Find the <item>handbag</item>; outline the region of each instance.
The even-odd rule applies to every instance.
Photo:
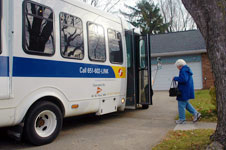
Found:
[[[171,85],[169,91],[169,95],[170,97],[181,96],[181,92],[179,91],[178,86],[176,82],[177,81],[172,80]]]

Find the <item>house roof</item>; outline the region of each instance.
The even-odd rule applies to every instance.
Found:
[[[151,36],[151,53],[153,57],[158,56],[164,56],[190,54],[201,53],[205,53],[206,51],[206,47],[205,42],[199,30],[192,30],[188,31],[176,32],[171,33],[154,35]]]

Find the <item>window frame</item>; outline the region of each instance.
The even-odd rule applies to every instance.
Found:
[[[123,47],[122,43],[123,45],[122,40],[122,33],[114,29],[110,28],[107,29],[108,43],[109,55],[109,59],[110,63],[114,64],[118,64],[122,65],[124,63],[123,52]],[[120,33],[121,38],[120,42],[121,40],[121,46],[122,58],[122,62],[112,62],[110,58],[111,58],[110,54],[111,56],[110,51],[111,53],[110,48],[109,44],[110,46],[109,42],[110,44],[109,40],[108,31],[110,30],[114,31],[117,33],[115,34]]]
[[[105,33],[105,29],[103,25],[99,24],[96,23],[91,21],[87,21],[86,25],[87,31],[87,42],[88,52],[88,56],[90,61],[99,62],[106,62],[107,58],[106,42]],[[89,47],[90,49],[89,44],[89,40],[90,42],[89,36],[89,32],[90,34],[89,29],[89,25],[90,23],[94,24],[98,26],[101,26],[103,28],[104,42],[105,56],[104,54],[105,58],[104,60],[98,60],[90,58],[90,51]]]
[[[52,8],[48,6],[41,4],[37,2],[29,1],[25,1],[23,2],[22,13],[22,45],[23,51],[27,54],[31,55],[46,56],[53,56],[55,54],[56,50],[56,44],[55,29],[54,31],[55,27],[55,23],[54,22],[55,18],[55,14]],[[26,21],[26,17],[24,16],[28,15],[39,18],[44,18],[44,19],[52,21],[53,25],[53,52],[50,54],[42,52],[39,52],[27,50],[25,44],[26,46],[26,33],[25,35],[26,29],[26,25],[25,27]],[[53,19],[51,20],[52,19],[47,19],[43,17],[37,16],[26,12],[26,9],[27,3],[35,4],[36,5],[47,8],[51,10],[53,14]]]
[[[60,12],[59,15],[59,20],[60,34],[60,53],[62,57],[68,59],[83,60],[85,57],[85,44],[84,41],[85,43],[84,37],[84,33],[83,22],[81,18],[68,13],[63,12]],[[82,32],[83,46],[83,58],[80,59],[71,57],[67,57],[62,54],[61,47],[62,46],[61,43],[61,24],[60,15],[63,13],[64,14],[71,15],[71,16],[79,18],[81,20],[82,28]]]

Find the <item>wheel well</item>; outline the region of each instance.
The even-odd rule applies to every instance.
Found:
[[[63,116],[65,115],[65,109],[63,104],[58,98],[51,96],[46,96],[44,97],[43,97],[39,99],[34,103],[31,105],[26,114],[23,120],[26,118],[27,114],[32,107],[33,106],[38,102],[43,101],[47,101],[53,103],[58,106],[61,111]]]
[[[47,96],[45,97],[44,97],[38,100],[39,101],[47,101],[51,102],[55,104],[59,107],[61,111],[63,116],[65,115],[65,109],[63,104],[58,98],[51,96]]]

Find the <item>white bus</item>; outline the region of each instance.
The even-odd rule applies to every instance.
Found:
[[[0,0],[0,66],[0,127],[13,127],[9,133],[19,138],[23,135],[30,142],[35,145],[42,145],[52,142],[57,136],[62,128],[63,118],[90,113],[96,113],[96,115],[101,115],[118,111],[124,111],[127,102],[127,108],[135,108],[139,105],[146,109],[152,102],[150,75],[150,60],[149,41],[148,36],[141,36],[133,31],[131,25],[119,18],[103,12],[92,7],[75,0]]]

